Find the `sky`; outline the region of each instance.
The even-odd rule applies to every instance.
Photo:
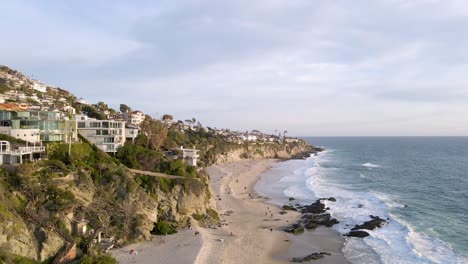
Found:
[[[194,117],[206,126],[239,130],[260,130],[266,132],[289,130],[289,135],[304,136],[468,136],[468,1],[462,0],[325,0],[253,0],[122,1],[116,0],[70,1],[54,0],[44,1],[0,0],[2,15],[2,34],[0,38],[0,63],[48,83],[68,90],[92,103],[103,101],[118,109],[121,102],[157,118],[168,112],[180,121]]]

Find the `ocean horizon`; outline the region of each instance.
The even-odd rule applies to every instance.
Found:
[[[466,192],[468,188],[468,137],[305,137],[306,142],[326,149],[317,155],[304,160],[294,160],[280,163],[264,175],[255,188],[259,193],[272,198],[271,202],[280,205],[288,203],[289,196],[295,198],[295,203],[308,204],[320,198],[332,197],[336,198],[336,202],[325,201],[332,215],[341,222],[332,228],[343,235],[349,232],[351,228],[370,219],[371,214],[388,220],[388,224],[381,228],[370,232],[370,236],[365,238],[348,238],[343,252],[350,263],[468,263],[468,233],[467,228],[468,196]]]

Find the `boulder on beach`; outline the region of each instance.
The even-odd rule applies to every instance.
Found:
[[[387,222],[386,220],[381,218],[377,216],[370,215],[371,219],[370,221],[364,222],[364,223],[360,225],[356,225],[355,227],[351,229],[353,231],[361,229],[373,230],[377,228],[383,227]]]
[[[283,205],[282,208],[284,210],[288,210],[297,211],[297,210],[294,206],[290,205]]]
[[[328,213],[324,214],[320,214],[318,215],[310,214],[306,214],[301,217],[302,221],[303,222],[306,229],[314,229],[319,226],[325,226],[330,227],[340,222],[336,219],[331,217],[332,216]]]
[[[325,213],[326,209],[325,210],[325,205],[322,203],[320,199],[310,205],[304,206],[301,210],[302,213],[306,213],[319,214]]]
[[[291,259],[291,262],[300,263],[309,261],[314,260],[320,259],[326,256],[330,256],[331,254],[327,252],[315,252],[317,253],[313,253],[304,257],[300,257],[294,258]]]
[[[367,231],[358,230],[356,231],[351,231],[347,234],[344,236],[355,237],[359,237],[363,238],[369,236],[369,233],[365,232]]]
[[[301,224],[297,223],[295,224],[294,224],[288,227],[284,228],[284,231],[289,233],[298,234],[299,234],[304,232],[304,228]]]

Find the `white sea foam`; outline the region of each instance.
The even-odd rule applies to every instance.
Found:
[[[304,161],[292,161],[279,165],[274,173],[280,177],[269,189],[279,190],[284,197],[273,203],[280,205],[289,202],[287,198],[292,196],[296,199],[293,203],[309,204],[319,198],[334,196],[337,202],[325,201],[326,207],[330,207],[330,213],[341,222],[333,227],[342,234],[346,234],[357,224],[370,220],[369,215],[376,215],[389,220],[388,224],[382,228],[369,232],[370,236],[363,239],[359,238],[348,238],[343,252],[351,263],[468,263],[466,259],[455,255],[448,244],[415,231],[410,224],[405,222],[390,214],[390,209],[404,207],[405,203],[397,197],[382,193],[348,190],[349,185],[342,185],[331,180],[327,175],[333,175],[336,169],[329,165],[334,162],[332,152],[323,152]],[[327,162],[327,166],[320,165]]]
[[[381,167],[380,165],[369,163],[365,163],[360,165],[368,168],[377,168]]]
[[[327,168],[320,166],[322,152],[318,157],[314,157],[313,168],[304,171],[307,177],[306,182],[307,188],[314,193],[314,197],[335,197],[337,202],[325,201],[326,206],[330,208],[330,213],[341,222],[333,227],[342,234],[346,234],[357,224],[370,220],[369,215],[376,215],[382,218],[388,219],[388,225],[370,232],[370,236],[363,239],[349,238],[343,251],[351,263],[468,263],[463,257],[455,255],[447,243],[429,237],[412,229],[411,225],[402,221],[389,213],[391,208],[406,206],[395,197],[381,193],[359,192],[347,190],[345,186],[333,182],[325,177]],[[361,166],[376,168],[381,166],[370,163],[365,163]]]

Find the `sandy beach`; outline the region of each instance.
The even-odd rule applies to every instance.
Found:
[[[308,232],[299,236],[295,236],[282,231],[282,227],[297,221],[300,213],[289,211],[284,215],[278,214],[281,210],[276,206],[267,203],[267,199],[257,196],[252,189],[262,173],[266,171],[274,165],[275,160],[248,160],[234,163],[212,166],[208,169],[211,179],[211,183],[217,197],[217,208],[221,215],[221,220],[228,224],[219,229],[202,229],[203,245],[194,263],[288,263],[292,257],[302,257],[315,252],[329,251],[332,255],[313,262],[316,263],[347,263],[341,251],[344,241],[337,233],[328,228],[320,228],[312,232]]]
[[[216,229],[193,227],[200,232],[200,236],[194,236],[194,230],[183,230],[172,236],[158,236],[151,242],[136,244],[112,251],[112,255],[122,264],[131,263],[183,263],[213,264],[224,263],[290,263],[291,257],[303,257],[314,252],[328,252],[332,255],[316,261],[312,263],[347,263],[341,251],[344,241],[337,233],[328,228],[322,228],[296,236],[282,231],[283,227],[297,221],[300,215],[292,210],[281,216],[279,207],[267,203],[268,199],[257,195],[253,188],[262,173],[271,168],[277,161],[273,160],[247,160],[234,163],[212,166],[208,168],[211,183],[217,203],[217,207],[223,226]],[[139,253],[135,255],[127,254],[132,249]]]
[[[179,230],[177,234],[165,236],[154,236],[153,241],[134,244],[122,248],[111,250],[110,252],[116,259],[118,263],[125,264],[135,263],[140,264],[144,264],[165,263],[170,264],[175,263],[186,264],[193,263],[202,245],[202,240],[200,236],[194,236],[195,230]],[[129,254],[129,250],[134,250],[137,254]]]

